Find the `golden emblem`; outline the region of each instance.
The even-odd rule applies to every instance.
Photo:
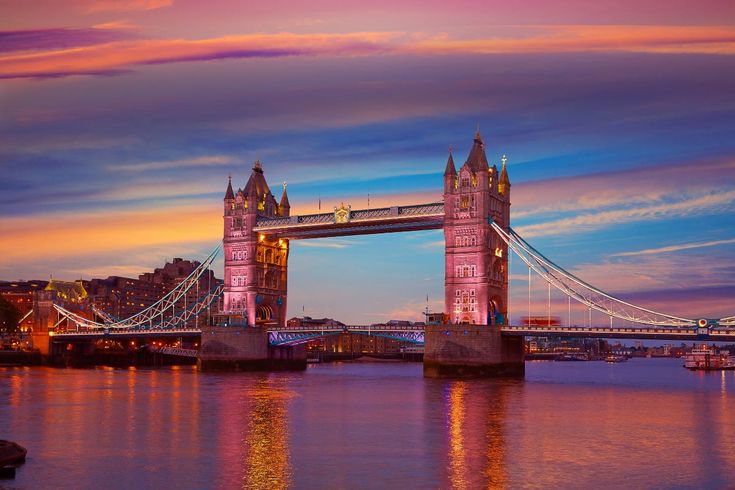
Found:
[[[351,206],[344,207],[346,206],[342,202],[340,208],[334,207],[335,224],[344,223],[348,223],[350,219],[350,214]]]

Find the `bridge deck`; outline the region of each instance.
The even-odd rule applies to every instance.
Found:
[[[624,327],[534,326],[503,326],[500,331],[505,335],[516,336],[549,336],[572,337],[625,339],[652,339],[693,341],[697,340],[735,342],[735,327],[723,326],[710,329],[651,327],[646,326]],[[54,332],[51,338],[68,339],[121,338],[144,337],[174,337],[200,335],[202,329],[161,329],[159,330],[140,330],[78,331]],[[342,332],[365,334],[374,334],[424,332],[424,326],[416,325],[407,326],[399,325],[352,325],[343,327],[326,327],[322,328],[306,327],[289,327],[268,329],[272,333],[295,334],[334,334]]]

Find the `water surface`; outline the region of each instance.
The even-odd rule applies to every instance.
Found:
[[[14,481],[0,480],[0,488],[34,489],[53,488],[95,489],[106,488],[503,488],[735,488],[735,372],[698,373],[684,370],[679,359],[640,359],[618,364],[595,362],[528,362],[525,381],[476,380],[462,381],[423,379],[419,363],[343,363],[312,366],[304,373],[200,373],[193,368],[149,369],[96,369],[0,368],[0,437],[17,441],[29,449],[29,457]]]

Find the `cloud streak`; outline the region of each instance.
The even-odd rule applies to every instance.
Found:
[[[135,66],[230,59],[269,58],[292,56],[360,56],[382,54],[405,55],[512,54],[547,53],[611,52],[711,54],[735,55],[735,27],[686,26],[510,26],[492,37],[473,39],[453,39],[448,36],[401,32],[359,32],[343,34],[301,34],[287,33],[236,35],[194,40],[186,39],[153,39],[114,42],[70,49],[50,49],[40,52],[0,56],[0,78],[44,78],[88,74],[113,74],[130,70]]]
[[[735,190],[685,199],[676,202],[643,206],[581,214],[576,216],[546,221],[539,223],[517,227],[516,231],[526,238],[533,237],[585,232],[616,224],[665,219],[681,216],[691,216],[697,214],[720,213],[730,210],[735,199]]]
[[[207,61],[236,58],[272,58],[288,56],[354,56],[384,52],[389,46],[389,41],[396,37],[395,33],[364,32],[344,34],[293,34],[289,33],[241,35],[195,40],[178,39],[130,41],[110,43],[98,46],[30,53],[8,55],[0,57],[0,78],[41,78],[80,74],[97,74],[114,73],[132,68],[137,65],[163,64],[192,61]]]
[[[711,247],[730,244],[735,244],[735,239],[725,239],[723,240],[718,240],[702,242],[697,242],[654,248],[652,248],[635,251],[612,254],[613,257],[628,257],[646,255],[655,255],[663,253],[667,253],[688,250]]]
[[[161,170],[186,167],[206,167],[227,165],[233,163],[234,159],[226,155],[211,155],[164,161],[158,161],[111,165],[106,168],[114,172],[142,172],[154,170]]]
[[[88,28],[62,28],[36,29],[9,31],[0,31],[0,53],[7,53],[17,51],[45,50],[50,51],[61,50],[76,47],[104,44],[119,41],[133,37],[130,31],[116,28],[98,27]]]

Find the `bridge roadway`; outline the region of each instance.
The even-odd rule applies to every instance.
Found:
[[[720,326],[709,328],[680,328],[641,326],[620,327],[598,326],[587,327],[583,326],[503,326],[500,331],[505,335],[516,336],[549,336],[624,339],[659,339],[663,340],[735,342],[735,326]],[[324,335],[332,335],[340,333],[350,333],[385,336],[399,340],[419,342],[423,339],[424,325],[351,325],[350,326],[317,328],[311,327],[289,327],[268,329],[272,340],[279,336],[284,340],[290,337],[292,343],[299,335],[304,342]],[[74,340],[79,339],[150,337],[176,337],[201,335],[201,329],[191,328],[133,330],[125,329],[102,331],[101,330],[50,332],[52,339]]]

